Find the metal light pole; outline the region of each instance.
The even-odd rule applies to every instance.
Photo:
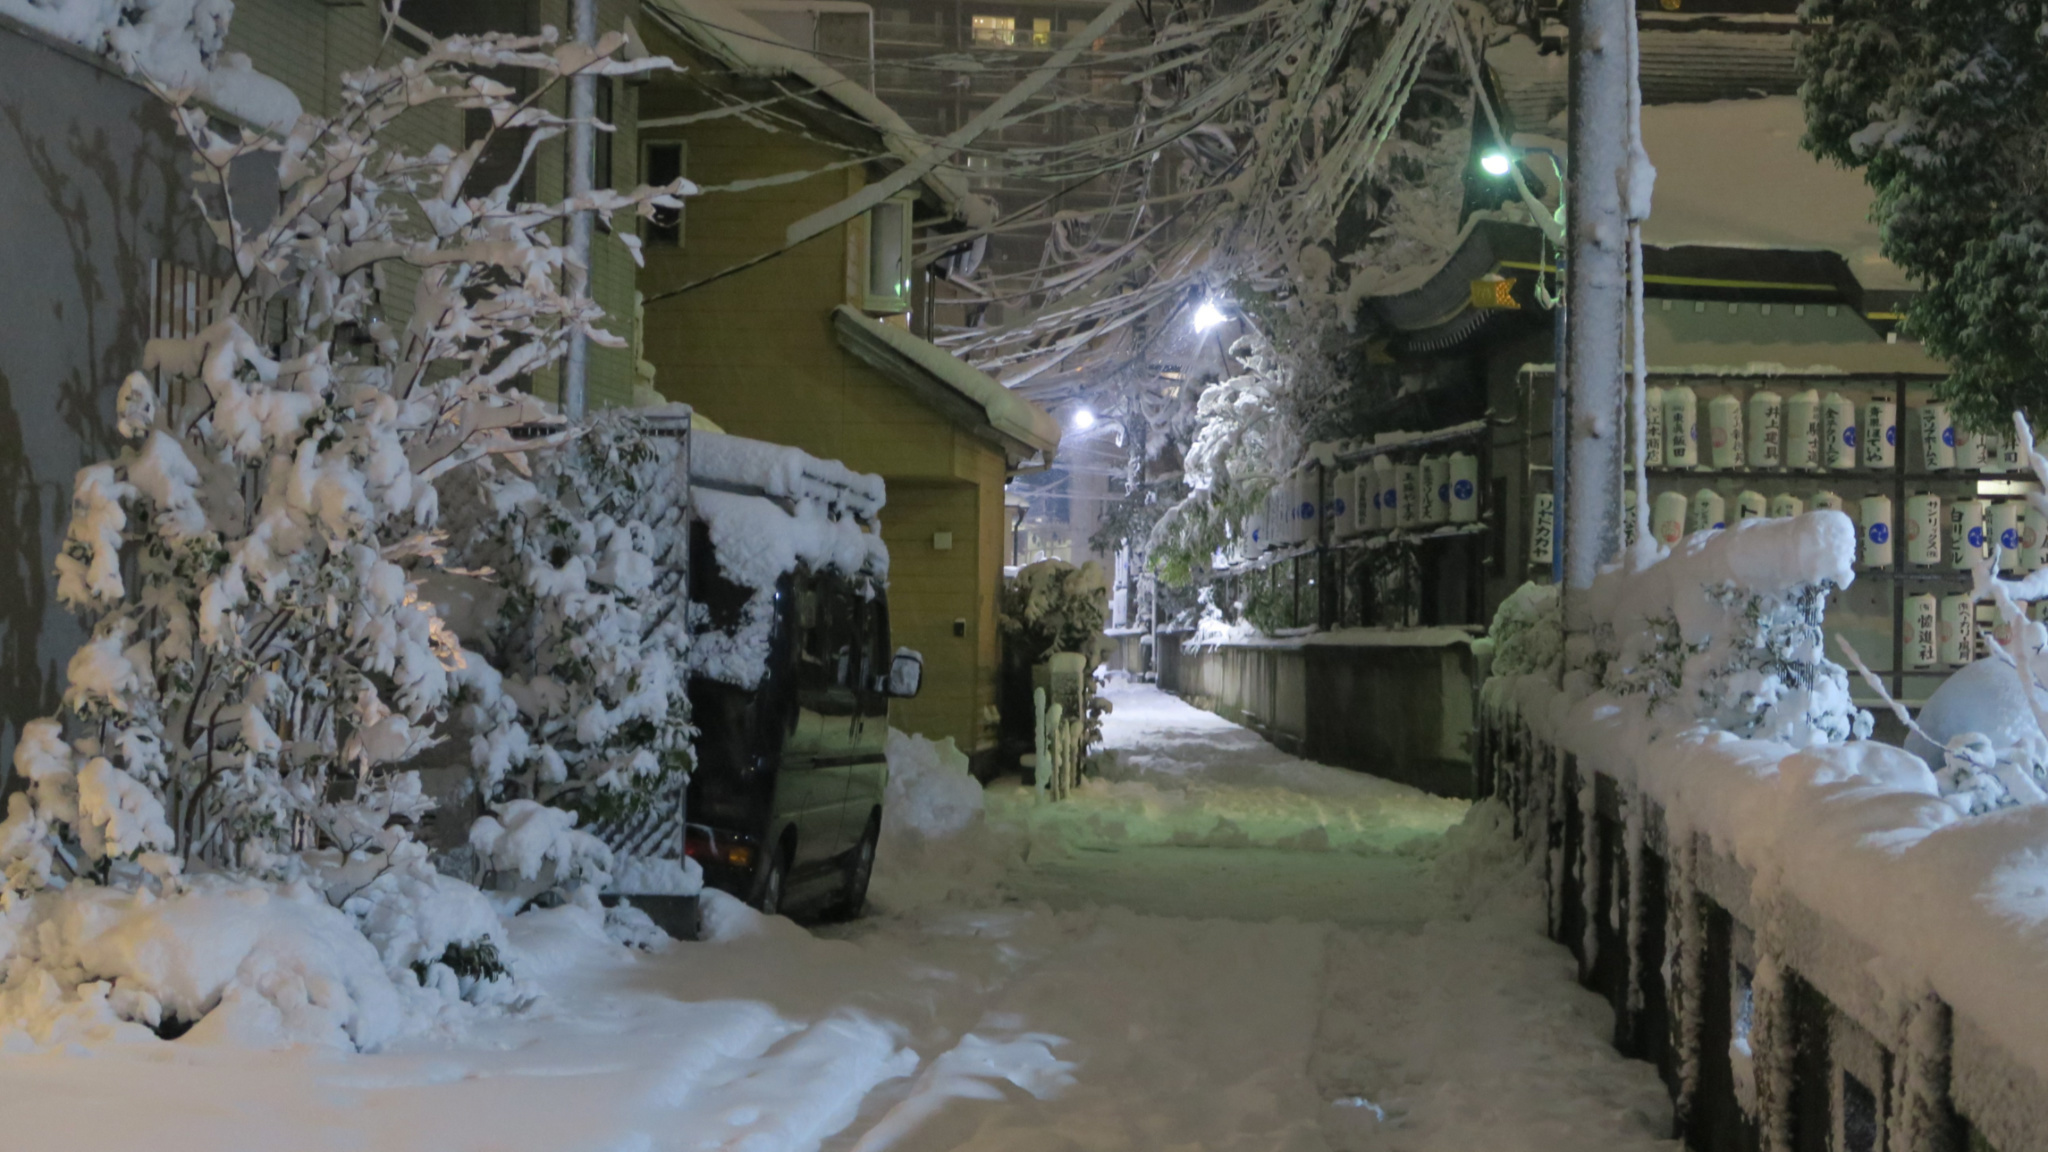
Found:
[[[569,111],[572,122],[568,139],[568,186],[571,196],[585,196],[593,190],[596,99],[597,77],[585,71],[574,76],[570,83]],[[571,299],[578,302],[589,300],[593,215],[589,209],[573,212],[569,224],[569,263],[565,273],[565,287]],[[564,415],[579,420],[586,412],[589,347],[586,335],[580,330],[571,334],[561,376],[561,402]],[[578,43],[594,49],[597,41],[596,0],[572,0],[572,36]]]
[[[1629,157],[1630,34],[1634,0],[1574,0],[1570,16],[1570,144],[1566,282],[1570,325],[1563,376],[1568,407],[1565,486],[1570,496],[1563,527],[1566,629],[1582,631],[1590,624],[1588,592],[1601,566],[1617,556],[1624,449],[1623,334],[1628,303],[1627,228],[1621,187]]]

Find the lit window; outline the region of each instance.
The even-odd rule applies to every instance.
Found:
[[[971,17],[972,40],[978,44],[995,44],[1010,45],[1015,42],[1016,21],[1014,17],[975,15]]]
[[[1039,48],[1050,47],[1051,43],[1052,21],[1047,18],[1035,18],[1032,23],[1032,45]]]

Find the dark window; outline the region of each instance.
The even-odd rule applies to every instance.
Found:
[[[685,143],[680,141],[652,141],[643,146],[643,183],[652,186],[665,185],[685,176]],[[683,208],[656,208],[653,217],[645,223],[645,244],[663,246],[681,246],[683,236]]]
[[[400,10],[401,17],[432,35],[443,38],[492,32],[532,36],[539,28],[532,0],[406,0]],[[473,168],[463,193],[478,198],[514,180],[529,133],[525,128],[494,131],[489,111],[471,108],[464,113],[464,146],[489,138],[489,143]],[[516,99],[532,93],[536,82],[530,69],[495,68],[483,70],[483,74],[513,89]],[[514,203],[535,199],[534,174],[529,166],[513,184],[510,198]]]

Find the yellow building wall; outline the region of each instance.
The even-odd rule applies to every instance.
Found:
[[[847,160],[847,152],[788,133],[766,133],[729,118],[674,128],[645,128],[641,140],[681,139],[687,143],[686,175],[706,187],[794,172],[813,172],[808,179],[736,193],[709,192],[688,202],[680,247],[650,247],[640,282],[647,303],[643,355],[656,366],[656,386],[668,398],[685,401],[734,434],[781,443],[882,476],[889,487],[882,532],[891,554],[890,604],[895,642],[922,651],[927,661],[922,695],[893,705],[892,724],[936,739],[952,736],[967,753],[993,745],[981,712],[995,701],[998,649],[995,619],[1001,566],[1005,461],[999,447],[959,428],[843,350],[834,332],[830,313],[858,290],[862,240],[858,225],[836,228],[767,261],[662,301],[658,293],[715,275],[782,246],[786,225],[859,189],[861,168],[830,168]],[[641,115],[648,119],[705,110],[681,87],[658,83],[642,91]],[[951,533],[950,549],[933,546],[938,533]],[[671,41],[650,45],[657,53],[676,50]],[[965,636],[954,636],[954,621],[965,620]]]

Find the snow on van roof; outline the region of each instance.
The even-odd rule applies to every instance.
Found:
[[[820,459],[796,448],[726,434],[699,430],[692,434],[690,464],[692,483],[753,491],[779,501],[817,503],[833,519],[847,512],[859,521],[872,521],[886,503],[886,489],[881,476],[856,472],[837,461]]]

